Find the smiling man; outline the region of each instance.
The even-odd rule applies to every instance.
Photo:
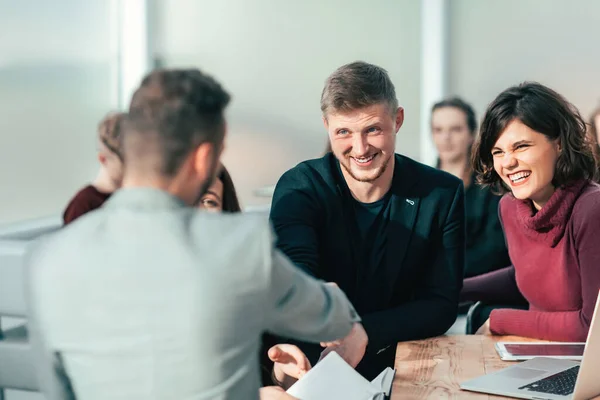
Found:
[[[465,245],[464,200],[462,181],[449,174],[421,164],[395,152],[397,134],[404,120],[404,109],[398,105],[394,86],[385,69],[363,62],[355,62],[338,68],[326,81],[321,100],[323,122],[329,134],[332,152],[319,159],[303,162],[285,173],[276,186],[270,216],[278,238],[278,247],[301,269],[318,278],[335,283],[345,292],[363,318],[364,327],[368,334],[369,343],[363,335],[349,335],[344,341],[319,345],[301,344],[313,365],[323,353],[335,350],[352,364],[358,363],[357,370],[371,380],[385,367],[393,365],[396,342],[442,335],[455,321],[463,274]]]

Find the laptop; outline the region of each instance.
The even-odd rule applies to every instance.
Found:
[[[600,296],[599,294],[590,327],[583,356],[581,362],[562,359],[540,357],[529,360],[490,374],[479,377],[465,382],[460,385],[461,389],[476,392],[527,399],[546,399],[550,400],[559,399],[580,400],[589,399],[600,394],[600,325]]]

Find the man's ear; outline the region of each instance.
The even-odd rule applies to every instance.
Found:
[[[322,116],[322,119],[325,129],[328,130],[328,121],[326,117],[327,116]]]
[[[106,155],[99,151],[97,157],[98,160],[101,165],[105,165],[106,161]]]
[[[207,179],[210,172],[209,170],[213,159],[213,152],[216,151],[215,147],[212,143],[204,142],[196,148],[192,156],[192,165],[195,173],[202,179]]]
[[[397,133],[402,125],[404,120],[404,110],[402,107],[398,107],[397,111],[396,109],[395,122],[395,133]]]

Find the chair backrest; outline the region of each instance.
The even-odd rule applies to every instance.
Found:
[[[27,339],[26,326],[21,326],[3,331],[0,324],[0,399],[2,395],[2,388],[36,391],[38,386],[32,351]],[[0,240],[0,317],[26,317],[26,303],[24,289],[24,257],[29,241],[7,240]]]
[[[25,241],[9,240],[0,240],[0,316],[26,317],[26,307],[24,291],[24,272],[23,263],[26,250],[29,242]]]
[[[21,326],[5,332],[4,338],[0,339],[0,389],[5,388],[32,391],[37,391],[39,387],[33,359],[33,353],[27,339],[26,327]]]

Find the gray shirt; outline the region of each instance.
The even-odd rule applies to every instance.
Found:
[[[261,333],[265,331],[305,341],[328,341],[344,337],[359,318],[342,292],[302,273],[284,256],[273,249],[273,237],[266,217],[246,214],[228,215],[213,214],[189,208],[176,198],[158,189],[121,189],[100,209],[82,217],[62,230],[40,241],[29,255],[28,270],[31,340],[40,357],[39,366],[41,388],[51,400],[75,397],[80,400],[111,399],[258,399],[259,375],[258,353]]]

